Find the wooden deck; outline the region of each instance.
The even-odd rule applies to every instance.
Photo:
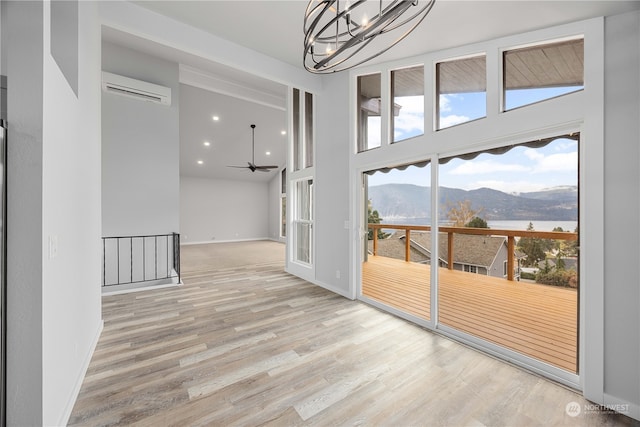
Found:
[[[439,323],[449,326],[572,372],[577,372],[577,290],[507,280],[445,269],[439,269]],[[368,262],[363,263],[362,294],[366,296],[416,316],[429,320],[430,304],[430,266],[377,256],[369,256]]]

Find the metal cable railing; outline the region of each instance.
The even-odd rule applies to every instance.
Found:
[[[176,278],[180,283],[180,236],[177,232],[169,234],[128,236],[103,237],[103,271],[102,286],[111,286],[156,281]]]

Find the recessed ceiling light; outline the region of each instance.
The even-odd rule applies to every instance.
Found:
[[[197,163],[197,164],[202,165],[204,162],[202,160],[198,160]]]
[[[269,156],[271,155],[271,152],[270,151],[266,151],[266,155]]]
[[[286,131],[284,130],[282,130],[281,133],[282,135],[286,135]]]
[[[209,147],[211,145],[209,141],[204,141],[203,145],[207,147]]]
[[[219,117],[214,115],[213,118],[212,116],[213,121],[219,121]]]

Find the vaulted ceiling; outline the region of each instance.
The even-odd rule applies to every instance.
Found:
[[[103,39],[181,63],[193,71],[204,70],[208,76],[240,90],[241,96],[217,93],[187,85],[181,87],[180,106],[181,174],[222,179],[270,180],[276,173],[252,173],[247,170],[229,168],[225,165],[244,164],[251,156],[251,124],[256,123],[256,163],[285,164],[286,137],[279,133],[286,127],[286,117],[283,109],[286,87],[255,75],[238,71],[117,30],[104,27]],[[376,60],[391,60],[580,20],[598,16],[612,15],[640,9],[640,1],[547,1],[541,0],[487,1],[437,0],[433,9],[422,24],[402,42]],[[142,7],[198,28],[235,43],[301,68],[303,40],[302,25],[307,0],[264,0],[158,1],[147,0],[133,2]],[[221,117],[217,123],[211,122],[213,113]],[[211,145],[205,148],[204,141],[209,138]],[[204,160],[202,165],[197,165],[197,160]]]

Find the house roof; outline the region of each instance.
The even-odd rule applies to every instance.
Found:
[[[488,267],[492,265],[498,252],[502,245],[506,245],[506,237],[454,234],[454,263]],[[423,262],[430,259],[431,249],[431,232],[411,231],[411,261],[418,262]],[[386,239],[378,239],[377,251],[378,255],[400,259],[404,259],[404,241],[405,235],[404,231],[398,231]],[[448,249],[448,233],[439,233],[439,258],[446,261]],[[369,250],[372,250],[372,241],[369,241]],[[516,256],[520,258],[522,254],[516,252]]]

